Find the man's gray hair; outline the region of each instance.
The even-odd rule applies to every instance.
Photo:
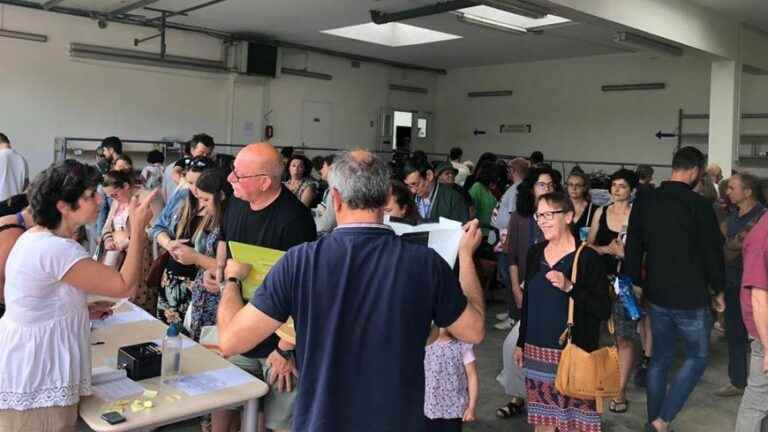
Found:
[[[329,187],[336,189],[339,193],[343,202],[351,209],[362,210],[371,210],[380,208],[386,205],[388,198],[390,171],[386,163],[376,156],[366,151],[355,151],[353,152],[344,152],[338,156],[331,166],[328,178]]]

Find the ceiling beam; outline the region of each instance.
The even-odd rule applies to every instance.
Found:
[[[109,15],[119,15],[127,13],[132,11],[155,3],[160,0],[138,0],[108,12]]]
[[[50,9],[55,6],[56,6],[66,0],[49,0],[43,4],[42,7],[42,8],[46,10]]]
[[[470,0],[451,0],[430,5],[391,13],[387,13],[377,10],[371,10],[370,13],[372,22],[379,25],[394,22],[433,15],[470,7],[477,6],[478,2]]]
[[[188,14],[186,13],[194,11],[214,5],[225,1],[227,0],[212,0],[207,2],[171,13],[165,15],[165,18],[169,18],[175,16]],[[149,22],[162,20],[162,17],[155,17],[157,18],[150,19]]]

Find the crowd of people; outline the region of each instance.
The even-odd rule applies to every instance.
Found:
[[[29,182],[26,164],[0,133],[0,391],[0,431],[64,431],[73,428],[80,396],[91,395],[90,321],[113,313],[107,303],[88,303],[89,294],[128,299],[167,324],[176,324],[192,339],[199,342],[205,327],[217,327],[219,354],[271,386],[260,407],[267,428],[274,431],[389,430],[457,431],[475,419],[480,388],[474,346],[485,338],[486,301],[500,293],[508,301],[494,328],[508,333],[500,350],[504,366],[498,378],[510,400],[495,411],[500,419],[524,415],[537,432],[601,431],[603,409],[596,400],[564,396],[555,384],[567,327],[571,343],[588,352],[615,343],[619,358],[619,393],[606,404],[617,415],[632,409],[626,395],[631,382],[647,391],[648,432],[668,432],[709,363],[711,327],[721,328],[728,342],[730,382],[714,394],[719,397],[743,397],[735,424],[738,432],[756,432],[768,411],[768,363],[763,348],[768,342],[768,221],[760,179],[744,171],[727,178],[694,147],[681,148],[673,157],[671,178],[655,187],[650,165],[618,170],[605,180],[609,204],[595,204],[596,179],[578,167],[564,174],[547,164],[541,152],[508,160],[484,152],[475,164],[463,161],[461,148],[452,149],[447,161],[430,161],[422,151],[388,162],[368,151],[358,150],[309,159],[287,147],[281,151],[266,142],[247,145],[233,158],[215,157],[215,139],[204,133],[192,137],[179,160],[166,163],[163,152],[149,151],[144,169],[136,170],[119,137],[104,138],[95,167],[72,159],[54,163]],[[444,218],[464,224],[455,269],[427,247],[396,237],[386,220],[414,225]],[[242,283],[251,267],[233,259],[229,241],[287,251],[251,298],[243,298]],[[222,410],[200,419],[204,431],[228,432],[239,420],[237,410]],[[638,320],[614,287],[619,278],[630,277],[641,312]],[[295,324],[296,340],[281,338],[275,331],[291,317]],[[681,340],[684,352],[683,365],[668,379]]]

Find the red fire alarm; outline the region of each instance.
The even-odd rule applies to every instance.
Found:
[[[265,135],[266,139],[270,139],[273,138],[274,134],[274,127],[271,125],[267,125],[265,128]]]

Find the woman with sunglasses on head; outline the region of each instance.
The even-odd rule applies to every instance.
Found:
[[[568,322],[569,301],[574,300],[574,326],[571,330],[571,343],[588,352],[598,349],[601,322],[609,318],[610,312],[607,281],[602,260],[592,248],[584,247],[576,257],[580,242],[571,229],[575,214],[570,201],[563,193],[547,193],[537,200],[535,218],[544,240],[528,249],[522,314],[515,358],[517,365],[523,369],[528,399],[528,423],[534,425],[537,432],[601,431],[601,419],[594,400],[588,401],[565,396],[556,390],[554,383],[563,347],[560,340]],[[574,265],[578,266],[576,280],[571,280]]]
[[[58,432],[75,430],[80,396],[92,394],[91,371],[90,320],[102,318],[111,312],[111,304],[97,303],[89,306],[86,296],[131,297],[135,295],[142,276],[142,252],[147,244],[146,227],[152,217],[150,203],[155,194],[148,195],[144,200],[132,199],[129,209],[131,242],[126,251],[126,258],[120,272],[91,259],[85,248],[72,239],[81,226],[96,222],[102,198],[95,192],[101,177],[95,167],[68,160],[53,165],[37,176],[30,188],[29,195],[35,226],[29,228],[16,242],[6,262],[5,298],[7,309],[0,323],[0,430],[15,432],[29,431]]]
[[[102,263],[112,267],[117,270],[121,268],[126,251],[130,243],[131,225],[129,210],[133,197],[143,198],[147,196],[150,192],[141,190],[135,182],[135,178],[132,173],[112,170],[105,174],[102,181],[102,189],[105,195],[112,201],[108,215],[101,234],[101,245],[98,260]],[[151,264],[151,249],[148,245],[142,252],[144,276],[137,291],[137,295],[132,299],[134,303],[151,314],[154,314],[157,297],[155,290],[148,289],[144,281]],[[154,214],[159,214],[162,208],[158,196],[151,203]]]
[[[632,194],[638,183],[638,178],[635,172],[621,168],[610,176],[610,190],[612,203],[597,210],[590,229],[588,241],[589,245],[602,256],[606,272],[612,279],[619,271],[621,262],[624,256],[624,247],[631,209]],[[613,318],[620,363],[620,387],[619,394],[615,400],[611,400],[609,406],[610,411],[617,413],[625,413],[628,409],[628,402],[626,398],[626,389],[632,370],[635,352],[634,341],[637,336],[637,322],[630,319],[622,302],[617,298],[613,305]]]
[[[511,213],[507,230],[506,248],[509,259],[509,270],[512,299],[509,305],[509,326],[503,326],[503,322],[497,325],[499,329],[511,329],[503,344],[503,369],[501,375],[506,393],[513,398],[504,406],[497,409],[496,415],[501,418],[507,418],[523,413],[525,409],[525,392],[520,369],[515,365],[513,357],[519,328],[512,319],[520,316],[523,298],[523,283],[527,268],[527,251],[533,245],[543,240],[542,234],[533,217],[536,201],[544,194],[562,189],[556,181],[557,175],[550,167],[540,167],[529,170],[527,175],[518,187],[515,211]]]
[[[232,194],[232,189],[223,172],[218,169],[211,169],[202,173],[196,182],[194,196],[198,209],[198,213],[202,218],[191,237],[190,242],[192,246],[176,243],[169,252],[176,261],[186,265],[194,265],[199,270],[191,287],[191,296],[189,302],[191,308],[190,329],[190,337],[199,342],[201,327],[216,325],[216,313],[221,292],[208,292],[203,285],[203,274],[205,270],[215,270],[217,266],[216,257],[221,220],[229,199]]]
[[[185,264],[177,260],[171,252],[181,245],[192,246],[191,239],[203,219],[195,193],[197,181],[204,171],[215,167],[215,162],[205,156],[199,156],[191,159],[187,162],[183,181],[166,205],[160,218],[152,229],[151,236],[164,250],[169,252],[160,280],[157,307],[157,314],[158,318],[169,324],[183,321],[190,297],[190,290],[197,275],[198,268],[193,264]],[[164,259],[163,255],[158,259]]]

